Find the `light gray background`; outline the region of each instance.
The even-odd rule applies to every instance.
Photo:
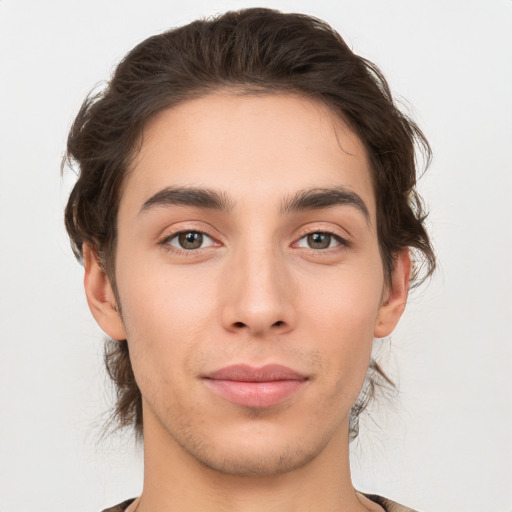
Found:
[[[353,447],[354,481],[360,489],[381,493],[424,511],[505,512],[512,511],[512,346],[511,342],[512,234],[512,1],[415,1],[411,0],[275,1],[255,4],[315,14],[331,23],[358,53],[376,62],[383,70],[395,94],[410,101],[409,110],[423,128],[434,149],[435,160],[420,186],[431,209],[430,223],[441,266],[432,284],[413,294],[405,317],[391,339],[381,344],[381,357],[401,387],[400,399],[393,404],[380,403],[364,421],[361,438]],[[59,167],[68,128],[85,94],[98,82],[108,77],[114,66],[130,47],[149,35],[208,14],[254,5],[246,1],[80,1],[0,0],[0,512],[96,511],[139,493],[142,485],[141,455],[128,437],[98,442],[102,415],[111,399],[101,363],[102,335],[91,319],[82,292],[82,269],[73,259],[63,227],[62,211],[73,180],[70,172],[61,181]]]

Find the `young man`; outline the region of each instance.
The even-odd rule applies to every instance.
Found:
[[[378,379],[387,378],[371,358],[372,339],[390,335],[403,312],[410,283],[419,280],[410,252],[426,260],[428,274],[436,263],[423,224],[424,217],[415,188],[415,142],[429,149],[419,129],[396,109],[384,79],[373,65],[353,54],[340,37],[323,22],[305,16],[260,9],[251,9],[195,23],[145,40],[120,63],[107,89],[84,103],[69,135],[68,155],[81,169],[66,210],[66,223],[76,255],[84,261],[86,298],[94,316],[109,338],[105,361],[119,392],[115,413],[121,425],[132,425],[144,438],[145,468],[142,496],[108,510],[135,512],[176,511],[304,511],[341,512],[410,510],[384,498],[360,494],[352,486],[349,467],[349,439],[357,434],[357,418]]]

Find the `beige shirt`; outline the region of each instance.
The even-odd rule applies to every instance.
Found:
[[[417,512],[412,509],[399,504],[392,501],[388,499],[375,495],[364,494],[367,498],[376,503],[380,505],[384,508],[386,512]],[[135,499],[130,499],[113,507],[104,510],[103,512],[124,512],[127,508]]]

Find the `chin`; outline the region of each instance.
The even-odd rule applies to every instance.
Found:
[[[321,454],[332,439],[333,431],[320,432],[314,425],[310,424],[304,429],[283,428],[270,424],[261,424],[257,426],[253,425],[240,428],[230,429],[223,432],[221,428],[212,436],[212,429],[208,432],[189,431],[188,435],[177,438],[173,436],[175,440],[185,452],[203,466],[224,474],[243,477],[260,476],[273,476],[291,472],[299,469],[306,465]]]
[[[224,451],[218,449],[196,453],[188,451],[198,462],[204,466],[221,473],[234,476],[245,477],[261,476],[262,477],[279,475],[299,469],[307,464],[318,455],[321,450],[306,450],[299,446],[284,446],[280,450],[275,447],[268,449],[262,448],[259,444],[248,449],[241,446],[239,450],[232,446]]]
[[[208,409],[201,404],[194,404],[190,407],[170,407],[162,414],[155,414],[155,408],[145,407],[145,436],[153,437],[157,433],[160,444],[167,444],[177,455],[222,474],[244,477],[259,476],[263,477],[284,474],[298,470],[328,451],[326,447],[331,444],[335,445],[331,451],[335,453],[342,453],[344,445],[348,446],[348,419],[349,407],[326,407],[331,413],[322,415],[318,408],[309,403],[303,406],[289,406],[272,410],[253,408],[242,409],[233,407]]]

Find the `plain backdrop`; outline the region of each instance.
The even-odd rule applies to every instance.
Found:
[[[69,170],[61,179],[59,168],[68,129],[84,96],[94,85],[108,78],[116,63],[134,45],[150,35],[206,15],[257,5],[316,15],[335,27],[355,51],[380,65],[394,93],[425,132],[434,149],[434,162],[419,186],[431,211],[429,223],[441,268],[430,284],[412,294],[406,314],[395,333],[377,347],[382,361],[399,384],[400,396],[394,401],[381,399],[362,420],[362,434],[353,446],[353,480],[359,489],[384,495],[425,512],[512,512],[512,349],[510,329],[512,315],[512,0],[463,1],[365,0],[242,1],[96,0],[0,0],[0,512],[94,512],[140,493],[142,482],[141,452],[129,436],[100,439],[101,426],[112,395],[102,365],[102,335],[89,314],[82,290],[82,269],[73,258],[64,232],[62,213],[74,176]]]

